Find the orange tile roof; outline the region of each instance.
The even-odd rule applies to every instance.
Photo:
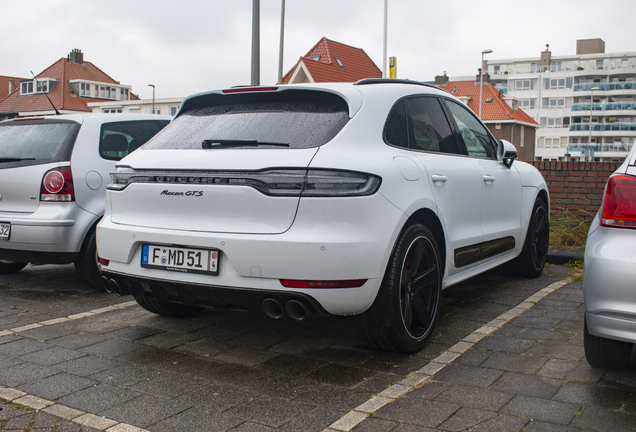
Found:
[[[9,95],[10,91],[10,87],[14,91],[20,87],[20,81],[25,78],[4,76],[0,76],[0,99],[1,99]],[[12,82],[12,88],[10,85],[10,82]]]
[[[336,42],[323,37],[305,56],[301,57],[294,67],[284,76],[283,83],[287,84],[296,70],[302,63],[309,72],[314,82],[354,82],[364,78],[382,78],[382,73],[380,70],[362,49]],[[336,57],[339,59],[343,66],[342,68],[338,63]],[[314,61],[314,57],[320,58]]]
[[[49,91],[48,95],[50,103],[45,94],[20,95],[18,90],[5,97],[0,96],[0,113],[11,113],[41,111],[48,111],[52,110],[51,102],[58,110],[88,112],[93,110],[87,106],[87,103],[100,101],[100,99],[81,97],[72,89],[69,80],[83,79],[103,83],[120,84],[90,62],[76,63],[68,58],[62,58],[36,76],[36,78],[53,78],[59,80]],[[20,79],[17,79],[17,85],[19,91]]]
[[[498,121],[513,120],[537,125],[539,124],[521,109],[514,110],[505,102],[497,89],[490,84],[484,83],[483,87],[482,102],[482,119],[484,122],[500,120]],[[472,111],[478,114],[479,110],[479,82],[473,81],[450,81],[446,86],[440,87],[457,97],[469,97],[470,99],[467,104]],[[491,98],[492,102],[485,102]]]

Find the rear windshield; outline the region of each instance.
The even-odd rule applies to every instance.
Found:
[[[44,123],[35,121],[20,121],[18,122],[8,122],[0,125],[0,167],[28,165],[64,161],[69,161],[80,126],[77,122]]]
[[[321,146],[332,139],[344,126],[348,120],[348,106],[344,99],[334,94],[321,91],[293,90],[276,92],[246,93],[230,94],[208,94],[187,101],[178,117],[167,127],[147,144],[143,149],[194,149],[211,148],[202,143],[221,142],[220,149],[225,143],[232,142],[232,148],[308,148]],[[242,146],[240,142],[250,142],[250,146]]]

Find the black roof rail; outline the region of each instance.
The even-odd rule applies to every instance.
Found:
[[[382,84],[405,84],[418,85],[425,86],[441,90],[443,90],[438,86],[420,81],[405,79],[379,78],[368,78],[366,79],[362,79],[354,83],[353,85],[359,85]]]

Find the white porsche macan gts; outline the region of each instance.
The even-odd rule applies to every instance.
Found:
[[[473,112],[446,91],[415,81],[368,79],[360,82],[232,88],[187,97],[171,124],[140,149],[118,163],[107,191],[106,211],[97,229],[97,247],[104,284],[117,293],[130,292],[142,307],[160,315],[185,316],[199,312],[205,307],[241,309],[275,318],[288,316],[299,321],[317,314],[358,315],[360,337],[371,347],[406,352],[421,349],[437,318],[442,289],[505,263],[517,274],[535,278],[543,271],[548,247],[548,191],[542,175],[531,165],[517,161],[515,146],[505,141],[497,142]]]

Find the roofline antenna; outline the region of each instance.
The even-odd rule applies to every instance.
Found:
[[[54,105],[48,96],[48,94],[46,93],[44,93],[47,99],[50,103],[54,110],[56,114],[57,115],[61,115],[61,114]],[[33,76],[34,80],[36,84],[36,90],[37,88],[38,81],[37,79],[31,70],[30,71]]]

